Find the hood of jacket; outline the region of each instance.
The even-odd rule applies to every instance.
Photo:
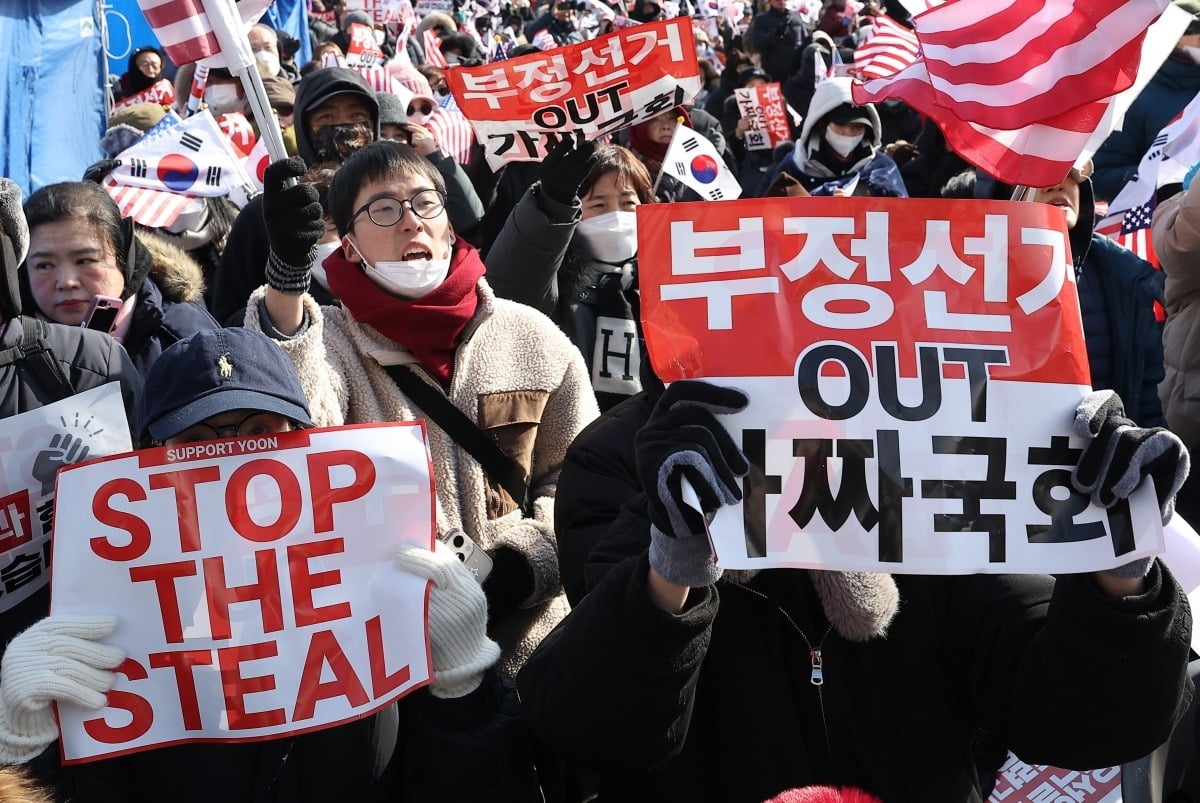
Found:
[[[1079,200],[1076,225],[1069,232],[1069,240],[1072,256],[1072,262],[1077,272],[1081,270],[1091,245],[1096,221],[1095,212],[1095,202],[1092,181],[1088,179],[1078,184]]]
[[[825,116],[839,106],[845,104],[855,105],[851,92],[852,79],[848,77],[833,77],[822,82],[815,90],[797,145],[806,156],[811,155],[819,146],[823,128],[820,124],[824,121]],[[881,147],[881,135],[882,127],[879,115],[873,103],[862,107],[871,121],[871,129],[869,140],[873,152]]]
[[[306,114],[332,95],[344,93],[356,94],[366,102],[372,113],[372,123],[375,140],[379,139],[379,117],[378,104],[375,94],[362,75],[353,69],[338,67],[318,69],[306,76],[300,83],[296,93],[294,109],[296,123],[295,132],[298,153],[310,167],[318,162],[310,131],[305,119]]]

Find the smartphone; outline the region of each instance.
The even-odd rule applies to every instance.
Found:
[[[445,533],[439,534],[438,538],[453,550],[459,559],[474,575],[477,581],[481,584],[486,580],[493,567],[493,562],[490,556],[470,539],[463,530],[456,528]]]
[[[102,295],[94,295],[91,301],[82,323],[84,328],[110,333],[124,303],[121,299],[115,297]]]

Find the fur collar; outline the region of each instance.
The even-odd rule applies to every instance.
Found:
[[[151,255],[152,265],[149,274],[160,289],[165,300],[173,302],[186,302],[199,300],[202,296],[205,288],[203,272],[199,264],[185,251],[159,236],[139,227],[137,234],[138,242]]]

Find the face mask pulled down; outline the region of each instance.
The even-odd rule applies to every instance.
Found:
[[[408,300],[417,300],[427,295],[441,285],[447,276],[451,262],[450,258],[440,259],[425,259],[390,261],[380,261],[371,266],[355,243],[347,237],[346,239],[361,259],[365,274],[376,284],[389,293]]]
[[[636,213],[627,211],[615,211],[606,213],[580,221],[576,227],[576,233],[583,238],[597,258],[606,263],[619,264],[634,257],[637,252],[637,228]]]

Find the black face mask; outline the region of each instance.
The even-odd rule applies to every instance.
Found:
[[[342,162],[356,151],[373,142],[375,138],[372,125],[365,123],[352,123],[322,126],[311,133],[312,146],[318,161],[329,161]]]

